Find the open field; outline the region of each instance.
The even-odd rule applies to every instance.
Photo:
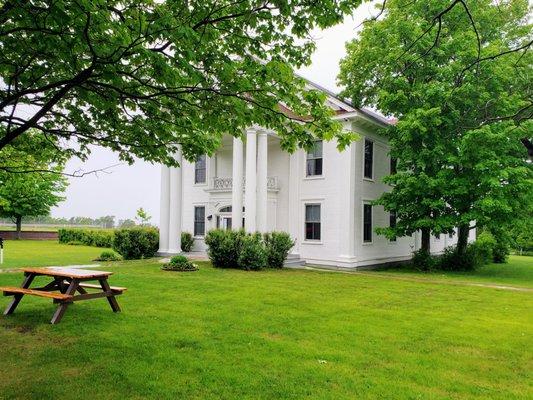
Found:
[[[4,263],[0,265],[0,269],[14,268],[28,266],[55,266],[81,264],[92,264],[94,259],[105,249],[86,246],[78,246],[63,244],[53,241],[23,240],[10,240],[4,242]]]
[[[56,307],[43,298],[24,298],[15,315],[0,318],[0,358],[2,362],[0,398],[41,399],[71,398],[84,399],[368,399],[383,398],[406,399],[524,399],[533,397],[533,312],[533,293],[448,284],[466,277],[447,277],[436,283],[383,278],[382,273],[348,274],[295,270],[251,272],[213,269],[208,263],[200,263],[200,271],[183,273],[161,271],[157,260],[113,263],[102,268],[115,271],[110,284],[129,287],[126,294],[118,298],[124,312],[114,315],[104,299],[80,303],[70,307],[60,325],[52,326],[47,323]],[[20,273],[0,274],[0,285],[18,285],[23,277]],[[490,281],[501,280],[503,276],[495,271]],[[0,306],[6,306],[9,299],[3,298]]]

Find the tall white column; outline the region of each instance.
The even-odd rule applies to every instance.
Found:
[[[267,231],[267,208],[268,204],[267,193],[267,180],[268,154],[267,133],[263,131],[258,132],[257,155],[257,230],[263,233]]]
[[[300,161],[301,150],[289,155],[289,163],[288,208],[287,216],[289,233],[295,242],[295,244],[289,252],[294,255],[299,255],[299,247],[303,237],[303,226],[304,222],[301,216],[303,213],[303,206],[299,201],[300,197],[299,188],[300,176],[304,170],[303,165]]]
[[[242,228],[243,210],[242,212],[243,204],[243,190],[242,186],[243,180],[243,143],[241,139],[233,137],[233,153],[232,176],[232,229],[238,229]]]
[[[169,220],[169,244],[168,253],[177,254],[181,252],[181,236],[182,214],[182,157],[181,150],[179,150],[176,155],[176,159],[181,166],[176,168],[177,167],[170,168],[170,192],[169,201],[170,205]]]
[[[257,188],[256,175],[257,170],[256,167],[256,148],[257,138],[255,129],[248,129],[246,133],[247,138],[246,147],[246,171],[245,194],[245,228],[247,232],[256,232],[256,200],[257,196],[256,189]]]
[[[159,236],[159,253],[168,253],[169,237],[168,238],[169,231],[169,213],[170,209],[169,207],[170,173],[170,169],[165,165],[161,165],[161,178],[160,201],[160,213]]]

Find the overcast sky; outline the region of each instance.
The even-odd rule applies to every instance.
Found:
[[[52,210],[52,215],[58,217],[67,217],[78,216],[97,217],[107,215],[114,215],[116,220],[128,218],[133,219],[139,207],[143,207],[152,217],[151,222],[155,224],[159,223],[159,208],[160,166],[141,161],[137,161],[134,165],[121,165],[110,168],[107,172],[90,175],[80,178],[70,178],[65,200]],[[324,87],[337,92],[339,88],[336,83],[336,79],[339,69],[338,65],[340,60],[345,54],[345,43],[357,34],[356,28],[364,18],[376,12],[368,3],[358,9],[354,16],[346,18],[344,23],[323,31],[315,31],[313,36],[317,44],[317,48],[312,59],[312,65],[297,71],[303,76]],[[90,171],[108,167],[120,163],[117,156],[111,151],[100,148],[95,148],[86,163],[74,158],[67,164],[66,171],[71,173],[79,170]]]

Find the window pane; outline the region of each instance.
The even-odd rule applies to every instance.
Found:
[[[391,157],[390,160],[390,174],[392,175],[396,174],[397,170],[397,161],[396,159]]]
[[[194,235],[197,236],[203,236],[205,233],[205,207],[201,206],[199,206],[194,208]]]
[[[372,240],[372,205],[370,204],[364,204],[363,217],[363,241],[366,242],[371,242]]]
[[[195,163],[195,183],[205,183],[206,181],[206,155],[202,155],[197,158],[197,159]]]
[[[372,169],[373,165],[373,142],[365,139],[364,158],[364,177],[367,178],[371,178],[373,177],[373,173]]]
[[[320,210],[320,205],[306,205],[306,212],[305,221],[308,222],[320,222],[321,213]]]
[[[306,168],[306,174],[307,176],[311,176],[315,175],[315,160],[313,159],[308,159],[306,163],[307,163]]]
[[[307,161],[306,162],[306,176],[321,175],[322,173],[322,141],[315,141],[312,149],[307,153],[306,157]]]
[[[323,159],[321,158],[315,160],[315,171],[314,175],[322,175],[322,167]]]

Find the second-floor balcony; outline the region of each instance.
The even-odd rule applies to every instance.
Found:
[[[207,191],[214,192],[231,192],[233,188],[233,181],[232,177],[214,177],[210,183]],[[276,192],[280,190],[279,189],[278,181],[277,177],[267,177],[267,190]],[[244,191],[246,183],[243,178],[242,185]]]

